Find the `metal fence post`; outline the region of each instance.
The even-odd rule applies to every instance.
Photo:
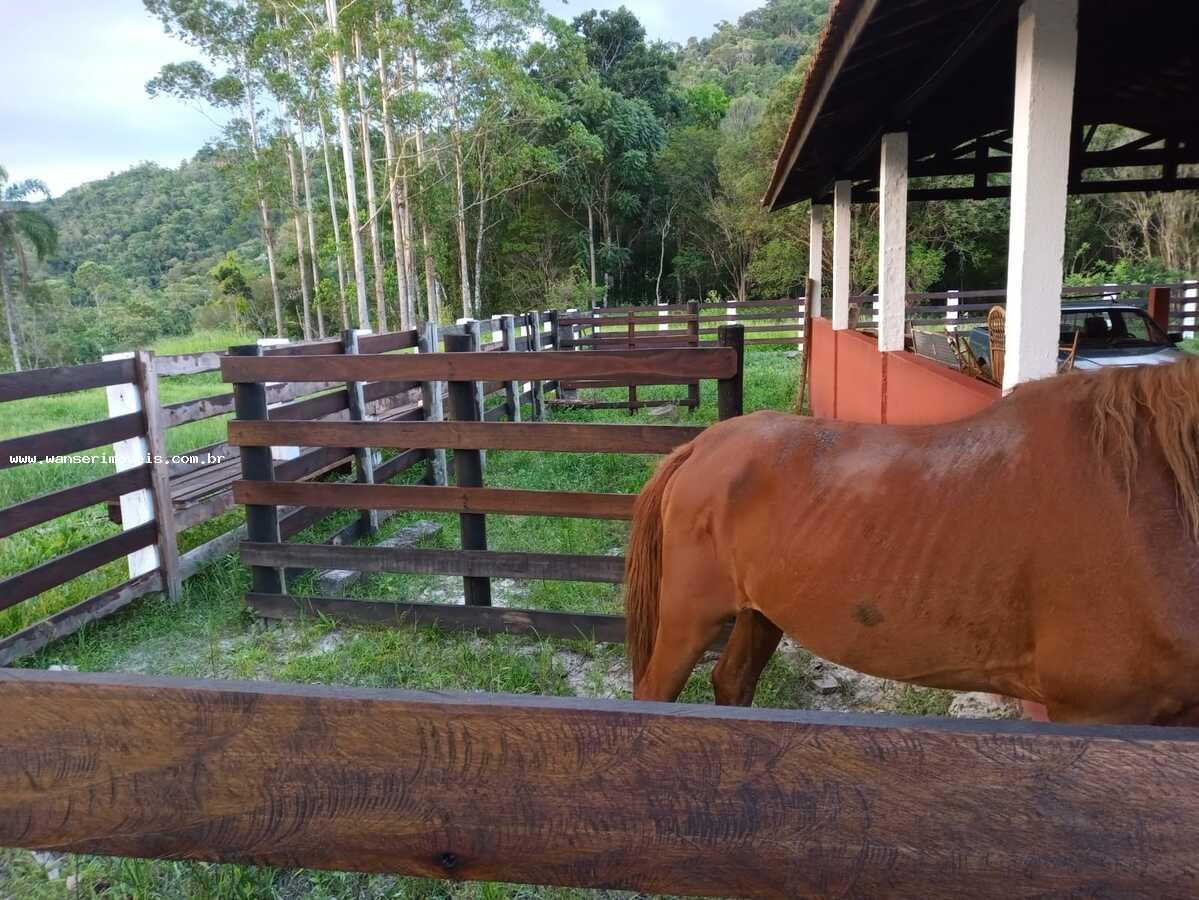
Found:
[[[272,505],[246,504],[245,509],[247,539],[253,543],[281,543],[278,508]],[[270,419],[264,383],[249,382],[233,384],[236,419],[244,421]],[[241,448],[240,455],[243,480],[274,481],[274,463],[271,447],[246,447]],[[252,590],[256,593],[285,594],[285,582],[283,569],[261,566],[251,566]],[[256,345],[230,347],[229,354],[236,356],[262,356],[262,348]]]
[[[348,381],[346,385],[350,417],[351,421],[362,422],[369,421],[363,381]],[[364,484],[375,484],[374,449],[366,447],[354,447],[356,482]],[[359,338],[361,334],[370,334],[370,330],[356,329],[347,329],[342,332],[343,353],[347,355],[360,355]],[[377,532],[379,524],[378,511],[371,509],[363,509],[360,519],[363,534],[373,534]]]
[[[435,422],[444,421],[443,395],[444,389],[442,381],[425,381],[421,383],[422,405],[425,420]],[[444,486],[448,484],[448,468],[446,451],[442,448],[434,448],[427,451],[429,455],[428,479],[433,485]],[[418,353],[438,353],[440,349],[440,336],[438,323],[430,321],[425,323],[419,342]]]
[[[449,410],[451,418],[457,421],[473,422],[482,420],[482,411],[477,402],[476,382],[452,380],[449,384]],[[454,455],[455,481],[459,487],[470,488],[483,487],[483,451],[456,449]],[[461,546],[463,550],[487,550],[486,515],[474,513],[460,513]],[[463,578],[465,601],[468,606],[491,606],[490,578],[467,576]],[[463,335],[445,335],[446,352],[475,352],[478,346],[478,331],[466,324],[467,332]]]

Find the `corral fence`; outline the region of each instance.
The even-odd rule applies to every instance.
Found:
[[[483,455],[488,450],[570,453],[664,454],[696,438],[703,429],[688,426],[557,423],[523,423],[509,415],[492,415],[480,400],[484,385],[505,380],[510,384],[557,382],[604,381],[619,377],[643,382],[716,380],[719,418],[739,416],[743,408],[743,327],[723,324],[713,347],[531,353],[481,351],[477,333],[446,338],[446,353],[414,356],[359,356],[263,357],[244,347],[222,360],[222,379],[234,384],[237,417],[229,425],[229,441],[240,448],[243,478],[234,484],[234,498],[245,505],[248,539],[241,547],[242,560],[252,567],[253,585],[246,603],[265,619],[321,614],[347,621],[376,624],[410,623],[493,632],[527,632],[610,641],[623,640],[623,620],[618,616],[491,608],[491,578],[619,583],[623,580],[624,560],[617,556],[492,551],[487,544],[487,515],[508,515],[631,520],[635,495],[486,488]],[[447,421],[282,422],[268,409],[266,384],[312,380],[407,381],[448,385]],[[364,519],[381,511],[457,512],[460,516],[461,550],[293,544],[278,514],[281,506],[304,510],[362,510]],[[287,478],[273,458],[273,448],[296,444],[317,448],[419,447],[452,450],[455,485],[382,485],[364,463],[370,453],[359,450],[355,483],[303,483]],[[287,591],[287,571],[311,567],[357,572],[413,573],[463,577],[465,602],[462,606],[326,597],[293,597]]]
[[[732,301],[717,303],[690,302],[649,306],[596,307],[586,311],[570,310],[558,319],[558,346],[563,349],[574,348],[592,350],[619,349],[695,348],[716,343],[720,327],[726,324],[740,324],[743,328],[745,345],[800,346],[803,336],[804,298],[758,301]],[[627,409],[631,412],[665,403],[693,410],[700,404],[698,382],[687,383],[687,397],[670,400],[638,400],[637,387],[665,382],[637,383],[627,378],[564,382],[562,395],[552,404],[559,408]],[[576,393],[579,389],[628,387],[628,401],[578,399]]]
[[[0,666],[26,656],[153,591],[179,596],[182,582],[206,563],[234,551],[245,534],[244,526],[230,530],[182,554],[178,535],[230,511],[235,504],[232,487],[241,470],[240,449],[226,440],[171,456],[167,448],[168,430],[234,412],[235,395],[227,392],[164,406],[159,389],[164,380],[219,370],[221,353],[209,352],[157,357],[147,350],[114,355],[99,363],[0,375],[0,402],[53,396],[92,388],[106,387],[109,419],[0,441],[0,470],[113,444],[114,474],[23,501],[0,511],[0,539],[100,503],[107,503],[110,517],[123,532],[63,554],[0,581],[0,610],[10,608],[124,557],[130,578],[0,639]],[[351,355],[396,357],[439,352],[445,342],[472,335],[484,351],[540,352],[552,349],[557,329],[552,312],[501,317],[493,323],[473,323],[381,334],[348,331],[342,338],[293,344],[270,342],[256,350],[265,358],[297,361]],[[443,397],[424,384],[406,379],[368,380],[349,386],[343,381],[317,379],[299,383],[279,382],[263,386],[271,419],[296,423],[327,423],[367,419],[393,424],[440,417]],[[353,446],[307,448],[295,445],[275,449],[278,477],[299,483],[352,471],[357,453]],[[521,403],[531,403],[535,418],[545,418],[545,390],[554,391],[556,384],[521,385],[496,379],[476,386],[480,405],[498,395],[501,403],[485,411],[486,418],[519,417]],[[406,449],[385,458],[377,452],[360,464],[382,482],[416,466],[427,466],[426,481],[446,484],[446,455],[438,450]],[[279,519],[283,535],[290,536],[327,519],[333,511],[312,508],[286,508]],[[333,543],[348,543],[362,536],[365,523],[355,520],[328,539]],[[490,330],[495,333],[484,344],[480,338]],[[373,517],[374,526],[389,513]]]
[[[1169,284],[1136,284],[1064,285],[1060,296],[1064,302],[1094,300],[1131,304],[1146,310],[1170,332],[1181,333],[1185,339],[1193,339],[1199,331],[1199,280]],[[1006,289],[936,292],[914,292],[907,294],[907,317],[909,326],[915,328],[969,328],[985,325],[988,312],[995,307],[1006,307]],[[858,308],[857,328],[871,329],[877,326],[877,295],[864,295],[850,298],[850,303]]]

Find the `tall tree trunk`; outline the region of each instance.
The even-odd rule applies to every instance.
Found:
[[[3,253],[0,253],[0,290],[2,290],[8,337],[12,362],[16,372],[22,371],[16,326],[16,310],[7,269],[7,262]]]
[[[250,129],[250,141],[255,172],[255,181],[262,229],[272,293],[276,331],[276,336],[280,338],[284,337],[282,304],[274,252],[274,236],[266,196],[265,188],[260,169],[259,138],[256,119],[255,100],[248,72],[248,65],[243,65],[243,82],[245,86],[245,103]]]
[[[662,295],[661,288],[664,270],[665,250],[667,235],[669,231],[673,214],[673,207],[668,210],[661,234],[659,267],[656,281],[655,294],[655,300],[657,304],[662,304]]]
[[[455,112],[455,120],[451,130],[451,137],[456,187],[455,198],[455,217],[459,255],[460,283],[464,317],[477,319],[477,314],[472,309],[465,206],[465,192],[461,136]]]
[[[592,289],[598,285],[597,276],[595,243],[594,236],[595,232],[593,207],[589,199],[587,207],[588,225],[588,244],[590,271],[590,278]]]
[[[348,311],[346,288],[346,276],[336,192],[330,155],[328,137],[322,110],[318,104],[318,122],[325,168],[331,218],[334,236],[339,289],[341,324],[343,329],[347,329],[351,326]]]
[[[355,30],[353,34],[355,57],[358,62],[355,73],[355,80],[359,104],[361,153],[363,162],[367,199],[367,217],[372,263],[377,322],[380,333],[387,332],[388,322],[385,293],[385,277],[381,251],[378,221],[379,210],[375,188],[369,114],[362,74],[362,46],[359,32]]]
[[[285,135],[286,145],[286,157],[290,181],[291,197],[302,299],[302,331],[304,340],[312,340],[311,292],[309,281],[309,270],[305,254],[305,237],[301,216],[299,182],[290,128]]]
[[[409,319],[414,328],[418,320],[418,297],[420,289],[420,279],[416,263],[414,215],[410,190],[410,179],[407,156],[407,145],[408,139],[405,133],[399,142],[400,161],[400,185],[404,243],[405,266],[409,274],[407,289],[408,294],[407,299]],[[401,56],[397,60],[397,87],[401,94],[405,91],[404,74],[404,60]]]
[[[313,305],[315,309],[318,329],[318,337],[323,339],[325,335],[324,321],[320,301],[320,272],[317,248],[315,219],[310,189],[311,175],[311,163],[308,153],[305,131],[306,124],[302,116],[299,123],[299,142],[304,204],[308,238],[309,259],[313,294]]]
[[[485,187],[485,155],[482,145],[479,149],[479,192],[475,249],[474,294],[474,305],[476,310],[482,310],[481,294],[482,272],[486,226],[487,197]]]
[[[440,311],[436,272],[431,250],[431,242],[427,217],[422,215],[421,227],[428,310],[429,320],[436,322],[440,320]],[[422,127],[418,119],[415,126],[415,135],[418,177],[424,174],[425,157]],[[419,81],[418,59],[414,45],[410,50],[412,73],[414,87]],[[412,19],[412,3],[408,2],[408,17]]]
[[[337,44],[337,0],[325,0],[329,28],[334,41],[330,57],[338,117],[338,126],[345,179],[351,248],[353,256],[355,287],[359,328],[369,329],[371,325],[366,286],[366,273],[357,205],[357,190],[349,116],[344,97],[345,76],[343,59],[340,48]]]
[[[397,282],[397,307],[400,319],[400,330],[407,330],[413,327],[410,312],[407,263],[406,265],[404,214],[400,198],[399,160],[397,154],[389,107],[390,79],[383,44],[380,40],[378,47],[378,72],[380,83],[382,126],[384,139],[393,239],[393,251]],[[380,16],[376,13],[376,28],[380,28]]]
[[[295,158],[295,148],[293,123],[302,131],[303,127],[290,100],[286,99],[282,104],[286,116],[282,119],[286,149],[286,158],[289,176],[302,300],[302,332],[304,340],[312,340],[312,317],[311,312],[313,291],[309,279],[309,269],[305,256],[305,237],[301,218],[299,180]],[[283,52],[283,59],[286,71],[290,79],[293,73],[289,53]],[[277,9],[275,15],[276,27],[282,29],[282,17]],[[307,191],[307,174],[305,165],[305,191]],[[314,242],[312,248],[315,253]]]

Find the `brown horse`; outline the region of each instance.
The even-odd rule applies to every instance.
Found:
[[[974,418],[938,426],[879,426],[760,413],[718,424],[665,459],[637,501],[626,568],[627,635],[636,699],[675,700],[699,657],[731,620],[736,624],[712,676],[718,703],[748,705],[764,667],[784,632],[821,657],[871,674],[939,688],[1000,693],[1044,703],[1054,721],[1199,724],[1199,357],[1166,366],[1068,375],[1026,385]]]

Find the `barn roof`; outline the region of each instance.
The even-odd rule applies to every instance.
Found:
[[[771,210],[809,199],[825,200],[835,179],[853,180],[855,201],[876,197],[880,138],[885,132],[908,131],[912,179],[938,177],[936,183],[913,181],[911,199],[953,199],[1007,195],[1005,172],[1009,173],[1018,0],[834,0],[764,200]],[[1199,2],[1167,0],[1081,0],[1070,176],[1071,193],[1199,187],[1199,180],[1177,167],[1199,161]],[[1095,126],[1121,124],[1142,134],[1118,147],[1104,146]],[[1114,179],[1112,167],[1139,167],[1122,169],[1123,180]]]

